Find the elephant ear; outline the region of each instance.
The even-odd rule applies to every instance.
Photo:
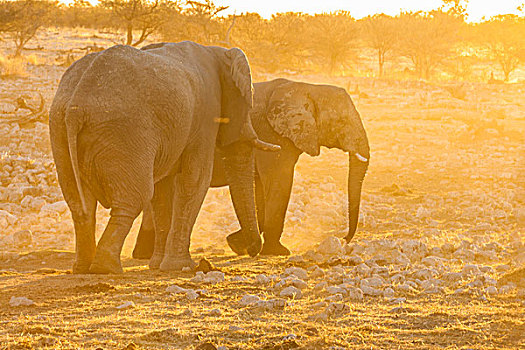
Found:
[[[253,104],[253,88],[251,76],[251,72],[248,60],[243,51],[237,48],[233,48],[225,52],[226,57],[229,61],[230,70],[232,79],[235,85],[239,90],[241,95],[249,106],[251,108]]]
[[[253,90],[250,67],[246,56],[239,48],[233,48],[229,50],[222,51],[225,69],[222,73],[221,81],[222,91],[222,110],[221,123],[216,143],[220,146],[224,146],[243,139],[253,139],[257,137],[253,131],[248,114],[253,104]]]
[[[296,147],[312,156],[316,156],[320,154],[320,147],[318,139],[318,129],[315,116],[316,110],[315,104],[306,90],[300,87],[295,83],[289,83],[280,86],[275,89],[269,100],[267,110],[267,119],[275,132],[282,136],[291,140]]]

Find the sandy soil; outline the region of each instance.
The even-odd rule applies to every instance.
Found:
[[[192,236],[192,253],[196,261],[205,257],[221,271],[208,274],[149,272],[146,262],[129,258],[140,220],[136,221],[122,252],[126,273],[116,276],[70,275],[73,258],[74,241],[71,217],[63,203],[50,152],[47,123],[20,125],[1,120],[15,113],[12,104],[19,95],[36,104],[41,92],[48,108],[65,67],[59,66],[69,49],[79,59],[86,51],[78,49],[94,44],[108,46],[114,39],[109,35],[79,30],[62,33],[48,30],[31,45],[46,48],[25,52],[32,57],[25,76],[0,80],[0,349],[60,348],[115,349],[216,349],[371,349],[381,348],[456,349],[515,349],[525,347],[525,228],[525,134],[525,84],[488,85],[481,83],[434,83],[323,76],[287,76],[299,80],[340,85],[353,91],[358,84],[360,93],[351,95],[364,120],[372,148],[371,163],[364,183],[361,222],[353,243],[344,246],[331,236],[343,237],[347,226],[346,209],[347,156],[340,151],[324,149],[319,157],[302,156],[296,168],[295,183],[282,241],[296,254],[290,258],[239,258],[228,250],[224,237],[237,228],[227,189],[210,189]],[[108,218],[108,212],[99,208],[97,230],[99,236]],[[15,297],[27,297],[32,304],[16,306]],[[254,72],[257,81],[276,77]]]

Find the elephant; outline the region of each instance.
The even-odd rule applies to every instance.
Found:
[[[224,154],[225,169],[236,213],[242,228],[242,238],[249,254],[255,257],[261,249],[262,241],[257,224],[254,193],[254,149],[277,150],[276,146],[259,141],[253,129],[248,114],[253,104],[253,88],[248,60],[240,49],[205,46],[188,42],[152,44],[139,49],[129,46],[117,45],[100,52],[90,54],[75,62],[63,75],[50,109],[50,138],[59,184],[74,220],[76,256],[73,273],[123,273],[120,257],[123,244],[134,220],[144,210],[151,212],[156,233],[153,256],[148,267],[167,271],[196,266],[189,253],[191,232],[210,183],[216,147]],[[97,203],[110,210],[110,219],[98,243],[95,239],[95,216]]]
[[[350,241],[356,232],[359,216],[360,199],[363,180],[369,164],[370,150],[367,134],[359,114],[345,89],[329,85],[318,85],[293,81],[282,78],[254,84],[254,106],[250,113],[251,120],[257,134],[263,141],[278,145],[282,148],[275,153],[255,151],[256,175],[256,205],[259,228],[265,238],[261,255],[289,255],[290,251],[280,242],[293,182],[294,169],[300,155],[304,152],[312,156],[320,155],[320,146],[340,149],[349,153],[348,198],[348,208],[349,226],[345,241]],[[152,255],[155,233],[150,213],[145,212],[132,257],[146,259]],[[218,148],[215,157],[211,187],[219,187],[229,185],[225,172],[224,156]],[[242,230],[227,236],[228,244],[234,252],[241,255],[248,253],[243,243]]]

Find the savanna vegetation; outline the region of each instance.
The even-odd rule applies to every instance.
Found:
[[[248,54],[254,66],[267,72],[275,72],[284,69],[301,73],[327,73],[331,75],[353,76],[406,77],[445,80],[488,80],[488,72],[476,72],[475,65],[490,62],[490,71],[497,80],[510,81],[513,72],[525,61],[525,17],[521,15],[498,15],[478,23],[466,23],[465,1],[444,1],[440,8],[427,12],[402,12],[395,16],[379,14],[356,20],[350,12],[344,11],[312,15],[296,12],[274,14],[269,20],[255,13],[246,13],[224,16],[224,11],[227,7],[216,4],[212,1],[152,0],[104,0],[95,5],[83,0],[76,0],[68,5],[46,0],[0,1],[0,30],[14,45],[13,56],[19,56],[38,30],[45,27],[68,28],[82,27],[122,33],[121,43],[139,47],[151,34],[164,41],[192,40],[203,44],[240,47]],[[370,56],[370,52],[374,52],[375,67],[363,67],[362,62]]]

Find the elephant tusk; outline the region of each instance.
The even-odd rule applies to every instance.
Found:
[[[358,153],[355,153],[356,158],[360,161],[363,162],[368,162],[368,159],[367,158],[363,156]]]
[[[252,143],[254,146],[256,148],[263,151],[271,151],[273,152],[278,151],[282,148],[278,145],[274,145],[274,144],[267,143],[258,139],[254,139],[253,138]]]

